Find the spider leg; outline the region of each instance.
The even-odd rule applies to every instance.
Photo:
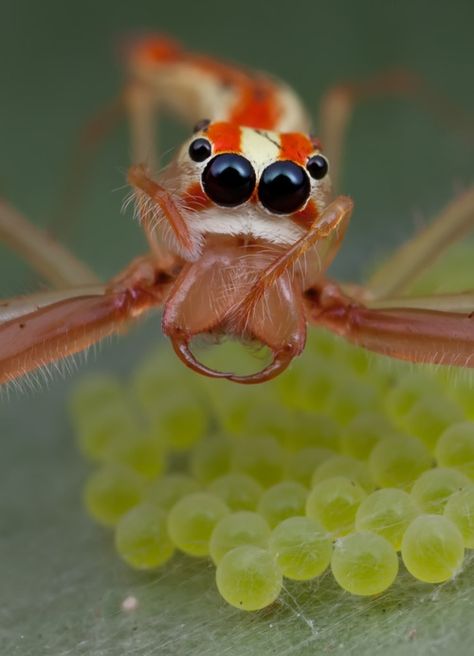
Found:
[[[158,105],[156,96],[151,87],[143,83],[137,81],[130,83],[125,95],[128,115],[132,154],[132,160],[134,164],[141,164],[145,165],[147,169],[155,170],[157,163],[157,129],[156,124]]]
[[[367,285],[372,299],[382,299],[400,294],[409,288],[419,275],[423,273],[436,259],[441,253],[455,242],[461,239],[474,229],[474,185],[449,204],[435,219],[430,225],[394,252],[376,271],[369,280]]]
[[[84,124],[80,130],[79,135],[72,147],[65,168],[65,176],[63,182],[58,204],[48,225],[49,232],[62,237],[67,236],[77,221],[83,200],[86,187],[89,181],[93,167],[93,163],[100,148],[118,125],[125,114],[125,108],[124,95],[120,96],[99,108]]]
[[[150,256],[138,259],[129,266],[126,271],[108,285],[43,293],[29,297],[21,297],[0,302],[0,383],[9,382],[27,373],[85,349],[108,335],[121,332],[132,322],[148,310],[163,304],[173,276],[165,271],[158,271]]]
[[[424,296],[405,296],[385,298],[381,300],[367,303],[369,308],[376,309],[401,308],[399,307],[437,310],[445,312],[469,313],[474,310],[474,290],[457,293],[435,294]]]
[[[428,363],[467,367],[474,367],[474,303],[470,312],[459,312],[403,307],[371,308],[356,302],[342,293],[338,286],[330,282],[326,282],[307,292],[307,318],[311,323],[328,329],[355,344],[365,348],[391,357],[418,363]]]
[[[162,245],[156,240],[153,222],[142,201],[143,197],[148,198],[156,204],[169,224],[178,244],[186,255],[193,257],[195,254],[196,244],[192,237],[187,224],[172,194],[149,176],[142,165],[136,165],[129,168],[128,179],[129,183],[139,192],[138,201],[138,207],[141,214],[141,220],[151,248],[155,252],[161,253]]]
[[[93,284],[98,283],[98,278],[89,267],[78,259],[64,247],[31,223],[16,210],[5,202],[0,199],[0,240],[18,254],[38,273],[53,286],[60,288]]]
[[[318,243],[330,237],[335,236],[335,240],[330,242],[329,247],[325,254],[323,266],[324,271],[328,267],[336,254],[347,228],[353,207],[353,201],[345,196],[339,196],[328,206],[312,226],[308,232],[277,258],[263,271],[257,282],[243,301],[243,305],[250,311],[261,298],[267,289],[273,285],[277,279],[290,269],[312,248],[318,245]]]
[[[382,74],[378,74],[361,81],[343,83],[329,89],[321,99],[319,117],[319,132],[325,153],[331,163],[331,177],[334,189],[338,191],[340,180],[344,149],[347,132],[352,115],[359,104],[374,99],[388,97],[405,97],[415,102],[428,112],[436,114],[444,123],[448,123],[453,129],[462,130],[473,138],[474,124],[471,116],[438,91],[431,88],[422,77],[405,70],[393,70]]]
[[[153,170],[157,163],[156,124],[157,105],[156,99],[150,86],[131,78],[119,96],[101,107],[86,121],[82,128],[69,156],[69,163],[66,167],[66,175],[63,189],[58,207],[50,224],[51,231],[55,234],[65,234],[65,225],[69,228],[76,222],[83,200],[85,188],[89,179],[93,162],[101,146],[117,127],[124,116],[128,118],[133,163],[143,163]]]

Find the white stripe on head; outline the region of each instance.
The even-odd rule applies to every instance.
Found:
[[[264,168],[273,162],[279,159],[280,153],[280,137],[279,133],[265,130],[258,130],[253,128],[241,127],[241,153],[253,164],[258,179]]]

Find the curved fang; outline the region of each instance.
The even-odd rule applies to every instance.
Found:
[[[170,338],[174,351],[182,362],[189,368],[203,375],[213,378],[225,379],[242,384],[258,384],[272,379],[281,373],[288,367],[296,353],[291,349],[281,350],[273,353],[273,360],[263,369],[256,373],[245,376],[235,374],[231,372],[220,372],[208,367],[197,360],[189,347],[189,340],[188,336],[181,332],[176,331],[171,334]]]

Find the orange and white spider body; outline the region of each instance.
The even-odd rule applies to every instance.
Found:
[[[185,112],[187,118],[193,121],[200,117],[192,135],[156,182],[172,194],[179,217],[175,230],[170,229],[169,213],[153,199],[142,169],[132,170],[129,179],[137,189],[139,212],[151,238],[188,263],[180,274],[180,281],[165,304],[163,326],[178,352],[191,365],[202,370],[187,347],[194,335],[234,336],[244,341],[258,341],[270,347],[276,356],[268,374],[301,352],[304,346],[306,324],[301,298],[302,292],[317,280],[321,263],[316,254],[303,253],[294,263],[289,262],[277,279],[257,292],[260,277],[271,263],[310,232],[330,203],[331,187],[326,158],[322,157],[320,143],[308,134],[308,118],[299,100],[287,87],[262,75],[253,75],[203,57],[187,55],[171,42],[150,40],[139,45],[131,54],[132,98],[132,123],[143,125],[143,109],[160,103]],[[344,207],[334,220],[337,224],[350,213],[351,201],[343,198]]]
[[[0,231],[52,281],[77,282],[76,288],[5,302],[0,309],[0,383],[82,349],[106,335],[116,332],[151,308],[163,305],[162,329],[185,364],[203,374],[244,383],[259,383],[277,375],[304,349],[307,323],[319,325],[371,350],[407,360],[474,366],[474,323],[470,295],[419,300],[423,308],[396,298],[418,272],[439,254],[440,250],[473,227],[474,189],[452,203],[434,225],[391,259],[378,273],[371,288],[342,287],[324,276],[338,250],[352,211],[353,201],[345,196],[332,196],[330,171],[337,180],[340,146],[350,106],[361,94],[378,92],[379,84],[329,93],[323,113],[322,143],[309,133],[309,119],[299,99],[287,86],[263,74],[245,71],[202,55],[189,54],[167,38],[151,37],[136,42],[127,50],[128,78],[123,96],[130,123],[134,163],[127,176],[136,200],[137,214],[149,242],[150,252],[136,259],[106,286],[83,286],[95,279],[69,254],[54,247],[5,206],[0,208]],[[228,337],[267,346],[274,357],[260,373],[245,376],[211,370],[197,360],[190,347],[191,340],[204,334],[214,340]],[[157,110],[167,108],[196,127],[166,168],[155,174],[154,131]],[[380,91],[399,91],[399,77],[382,84]]]

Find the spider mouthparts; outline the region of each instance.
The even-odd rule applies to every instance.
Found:
[[[175,352],[180,359],[186,366],[199,373],[208,377],[224,379],[241,384],[257,384],[268,381],[272,379],[281,373],[288,367],[296,353],[289,349],[273,352],[273,358],[271,362],[259,372],[247,375],[238,375],[231,372],[221,372],[210,368],[198,361],[192,352],[189,347],[189,338],[184,334],[179,331],[170,335],[171,342]]]
[[[236,375],[234,374],[226,375],[227,379],[240,384],[257,384],[271,380],[283,372],[288,367],[296,353],[284,350],[284,351],[274,352],[273,360],[263,369],[256,373],[245,376]]]

